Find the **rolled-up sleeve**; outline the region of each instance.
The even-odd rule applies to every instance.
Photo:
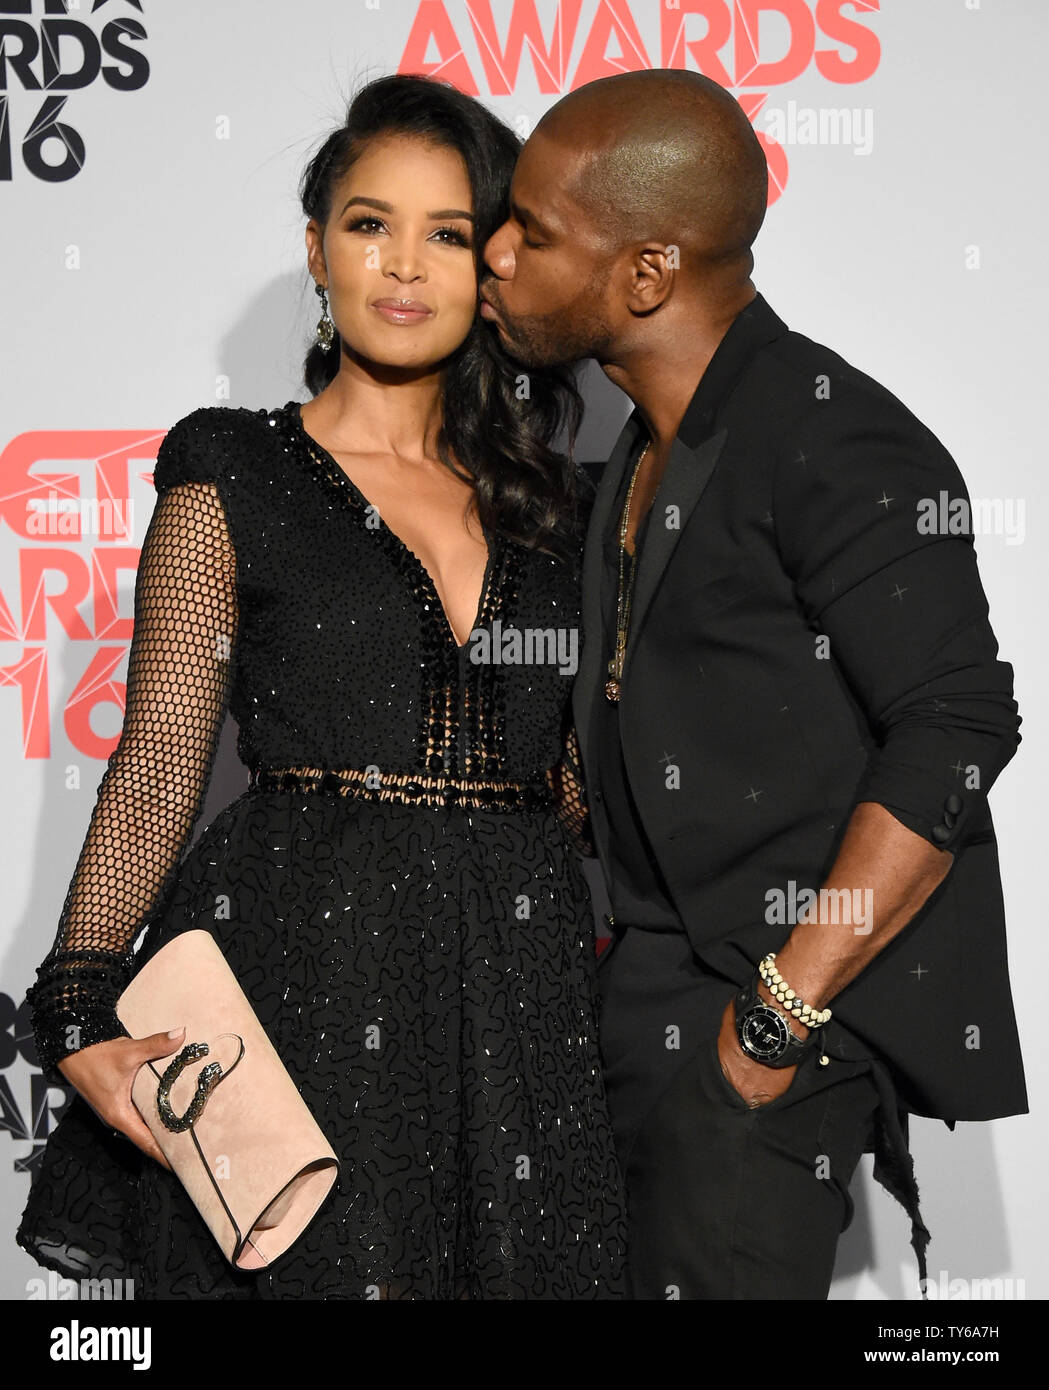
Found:
[[[1013,667],[999,659],[973,541],[969,495],[956,464],[934,435],[890,394],[872,386],[832,385],[832,399],[815,404],[777,463],[773,509],[779,551],[803,612],[829,641],[829,654],[867,717],[874,745],[857,800],[877,802],[937,848],[954,852],[988,822],[986,795],[1019,744],[1020,717],[1013,697]]]

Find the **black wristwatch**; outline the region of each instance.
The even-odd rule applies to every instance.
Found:
[[[748,1057],[772,1068],[782,1068],[796,1065],[814,1045],[819,1028],[812,1028],[804,1039],[798,1037],[790,1027],[785,1015],[762,999],[757,988],[759,977],[756,973],[739,991],[735,998],[735,1013],[737,1037],[742,1050]]]

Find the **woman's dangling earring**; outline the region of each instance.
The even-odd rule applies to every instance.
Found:
[[[335,341],[335,325],[328,311],[328,305],[325,287],[317,283],[315,289],[322,302],[323,314],[317,325],[317,341],[326,352],[331,350]]]

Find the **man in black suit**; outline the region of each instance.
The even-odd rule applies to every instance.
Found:
[[[749,122],[729,94],[699,74],[659,70],[606,78],[573,92],[548,111],[523,149],[512,185],[510,217],[486,246],[485,312],[516,359],[537,366],[593,357],[636,404],[604,469],[591,516],[584,566],[584,651],[573,695],[595,843],[609,885],[614,939],[599,965],[605,1079],[630,1208],[633,1293],[640,1298],[826,1298],[839,1234],[851,1217],[850,1180],[863,1150],[875,1152],[875,1176],[908,1208],[921,1278],[927,1243],[906,1136],[908,1114],[973,1121],[1028,1110],[1008,975],[1001,887],[987,793],[1020,740],[1010,667],[997,659],[957,466],[936,439],[892,394],[829,350],[788,329],[753,286],[751,246],[766,212],[767,165]]]

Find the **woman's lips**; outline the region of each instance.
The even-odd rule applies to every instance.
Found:
[[[490,319],[497,319],[499,315],[499,309],[487,296],[484,289],[481,289],[479,293],[479,301],[480,299],[479,311],[482,317]]]
[[[388,302],[373,302],[371,306],[389,322],[403,325],[414,324],[422,321],[432,315],[432,310],[425,308],[413,308]]]

